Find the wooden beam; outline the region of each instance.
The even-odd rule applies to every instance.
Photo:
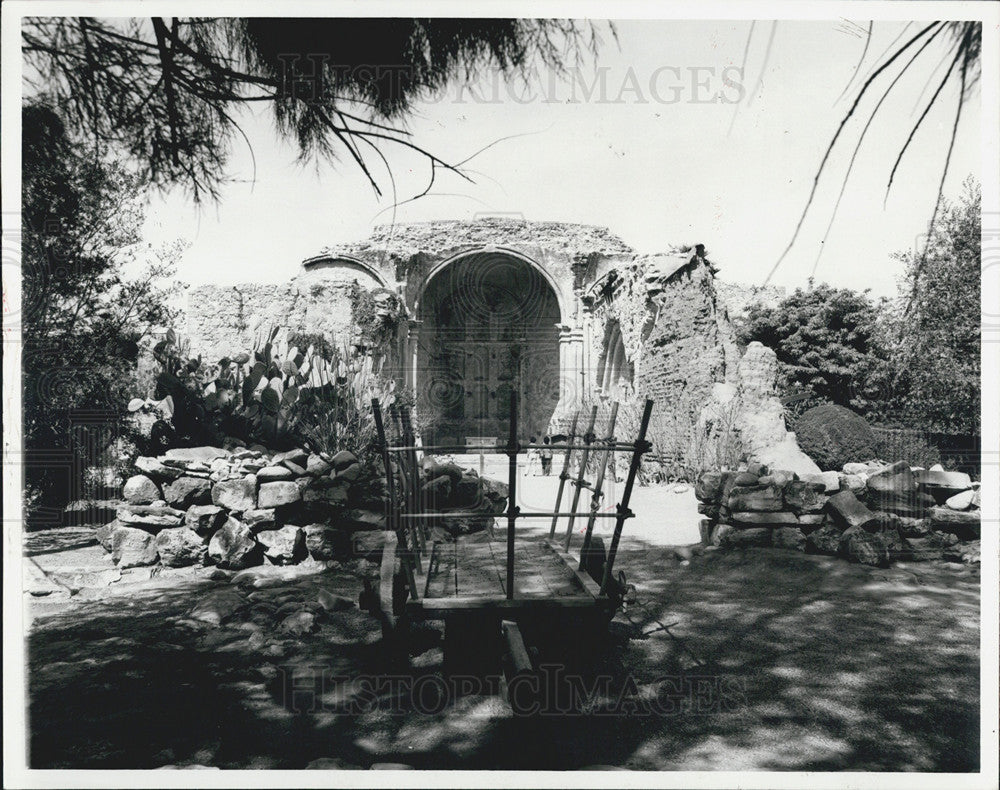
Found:
[[[585,572],[581,571],[580,567],[570,554],[554,543],[546,540],[542,543],[556,554],[585,590],[588,593],[595,598],[601,597],[600,586]]]

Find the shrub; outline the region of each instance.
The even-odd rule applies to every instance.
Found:
[[[824,470],[839,470],[848,462],[869,460],[877,457],[877,442],[874,432],[862,417],[845,407],[829,404],[809,409],[795,422],[794,427],[799,447]]]
[[[873,430],[876,437],[877,457],[890,463],[902,460],[912,466],[917,466],[928,468],[943,461],[939,448],[929,442],[927,438],[922,432],[914,430],[875,427]]]

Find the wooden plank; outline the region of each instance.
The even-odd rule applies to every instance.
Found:
[[[502,620],[501,629],[505,640],[512,669],[515,675],[533,671],[533,666],[518,624],[509,620]]]
[[[390,626],[394,626],[395,622],[393,602],[393,581],[395,572],[397,537],[394,531],[385,531],[383,549],[380,570],[379,601],[383,612],[388,619]]]
[[[544,544],[563,564],[586,592],[595,598],[602,597],[600,586],[586,573],[581,571],[578,564],[571,555],[563,550],[552,542],[545,540]]]
[[[407,601],[407,610],[416,616],[431,617],[439,617],[452,613],[471,612],[504,613],[590,609],[599,610],[606,609],[610,604],[609,600],[588,595],[577,596],[522,598],[512,600],[504,597],[466,596],[458,596],[447,598],[428,598],[417,601]]]

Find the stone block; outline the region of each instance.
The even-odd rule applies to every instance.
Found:
[[[311,524],[303,528],[305,546],[310,556],[314,559],[322,561],[329,561],[346,557],[351,552],[351,542],[348,533],[323,524]]]
[[[838,472],[834,471],[826,471],[818,474],[809,475],[803,478],[805,481],[817,484],[822,484],[824,492],[828,494],[837,493],[840,489],[840,476]]]
[[[786,505],[793,511],[797,513],[813,513],[822,511],[829,499],[826,495],[816,490],[816,486],[806,481],[792,481],[785,485],[783,494]]]
[[[111,552],[113,561],[120,569],[153,565],[157,562],[158,558],[155,536],[146,530],[125,526],[119,526],[111,534]]]
[[[810,533],[806,537],[806,550],[811,553],[831,555],[837,554],[839,550],[840,541],[843,530],[835,525],[829,523]]]
[[[331,460],[332,465],[335,471],[341,471],[349,466],[358,462],[357,456],[353,453],[347,450],[342,450],[335,454]]]
[[[736,474],[735,485],[738,486],[750,487],[759,485],[759,476],[750,472],[745,471]]]
[[[793,525],[798,526],[799,522],[798,517],[793,513],[784,511],[780,512],[744,512],[736,511],[731,514],[731,520],[738,525],[758,525],[762,526],[769,525]]]
[[[276,509],[272,508],[259,508],[246,511],[242,514],[241,520],[251,531],[256,533],[260,531],[274,528],[276,521]]]
[[[201,563],[207,550],[204,540],[198,533],[187,527],[163,529],[156,537],[156,547],[161,563],[169,567],[183,567]]]
[[[849,527],[865,527],[878,525],[878,520],[874,513],[870,510],[850,491],[842,491],[828,498],[827,508],[841,523]]]
[[[259,469],[256,473],[258,482],[262,484],[267,482],[284,481],[291,480],[294,476],[293,472],[286,466],[282,465],[270,465]]]
[[[201,535],[208,535],[224,523],[227,516],[223,509],[215,505],[191,505],[185,515],[185,522],[188,527]]]
[[[200,446],[202,447],[182,448],[169,449],[165,454],[164,460],[184,462],[201,462],[207,465],[212,461],[218,458],[227,458],[231,455],[228,451],[221,448],[209,446]]]
[[[933,528],[940,531],[949,532],[966,539],[979,539],[981,535],[981,511],[958,511],[942,506],[935,506],[930,509],[929,518]]]
[[[851,527],[842,534],[839,546],[839,553],[856,562],[875,567],[887,567],[890,563],[889,553],[886,546],[879,536],[873,534],[859,527]]]
[[[720,471],[708,471],[701,475],[695,485],[695,494],[697,499],[703,503],[717,503],[721,494],[724,477],[724,473]]]
[[[970,508],[977,493],[977,492],[971,489],[956,494],[948,498],[944,504],[950,509],[960,511],[965,511]]]
[[[257,478],[253,475],[248,475],[242,478],[222,481],[215,483],[212,489],[212,503],[233,512],[239,513],[257,508]]]
[[[263,548],[265,558],[274,564],[279,565],[295,564],[306,558],[308,552],[306,548],[302,529],[296,526],[288,525],[276,530],[265,530],[257,533],[257,540]]]
[[[736,486],[731,490],[726,506],[733,512],[742,511],[779,511],[783,509],[784,503],[781,489],[774,486],[766,486],[744,487]]]
[[[745,528],[735,528],[725,533],[720,545],[730,548],[767,547],[771,545],[772,541],[770,528],[762,527],[749,527]]]
[[[968,474],[960,472],[938,471],[918,471],[914,475],[917,484],[920,489],[933,495],[938,502],[942,503],[950,497],[967,490],[971,488],[972,482]]]
[[[806,542],[806,535],[799,527],[787,527],[779,527],[772,530],[772,545],[777,548],[782,548],[805,552]]]
[[[142,472],[155,480],[161,481],[166,480],[172,480],[183,475],[183,470],[179,468],[168,466],[158,459],[153,457],[138,457],[134,465]]]
[[[914,491],[916,484],[915,477],[909,466],[904,462],[900,461],[869,476],[867,484],[870,494],[878,496],[887,494],[904,495]]]
[[[186,476],[177,479],[164,487],[164,498],[169,505],[186,510],[193,505],[203,505],[211,503],[211,483],[208,479]]]
[[[306,470],[308,474],[317,477],[329,474],[332,469],[332,464],[319,455],[314,453],[309,455],[306,464]]]
[[[123,498],[131,504],[148,504],[161,498],[161,493],[159,488],[151,478],[145,475],[134,475],[125,482],[123,490]]]
[[[263,557],[261,550],[249,528],[237,519],[230,517],[223,526],[216,531],[209,542],[208,555],[219,567],[237,570],[261,564]]]
[[[154,533],[164,528],[180,526],[185,512],[164,506],[153,506],[123,505],[116,510],[116,519],[126,526],[140,528],[148,532]]]
[[[279,481],[260,484],[257,503],[260,509],[274,508],[300,501],[302,497],[302,493],[297,485],[291,481]]]

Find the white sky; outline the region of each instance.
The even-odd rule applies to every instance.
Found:
[[[434,194],[397,209],[397,222],[471,218],[478,212],[514,212],[530,219],[602,224],[641,252],[657,252],[677,243],[704,242],[725,280],[762,283],[790,238],[826,146],[856,91],[837,101],[862,52],[865,21],[780,21],[766,69],[761,73],[771,22],[756,23],[745,74],[730,73],[747,91],[731,129],[736,104],[692,102],[718,94],[735,99],[737,91],[722,84],[723,69],[741,64],[750,22],[627,21],[617,23],[618,44],[606,36],[596,62],[585,63],[578,76],[590,88],[598,66],[605,70],[604,101],[571,80],[554,83],[546,73],[524,86],[499,84],[487,74],[476,88],[479,102],[456,86],[418,105],[407,125],[415,141],[447,161],[459,161],[499,138],[522,134],[491,147],[468,164],[476,172],[474,185],[440,172]],[[154,200],[145,231],[151,241],[185,238],[193,242],[179,269],[179,279],[190,283],[283,282],[296,274],[301,261],[327,245],[366,238],[373,224],[390,221],[391,189],[379,162],[370,160],[387,194],[379,201],[354,163],[300,167],[293,146],[277,140],[267,115],[244,119],[256,161],[256,180],[246,144],[234,141],[230,171],[239,181],[225,188],[221,202],[198,209],[180,194]],[[954,116],[957,91],[947,88],[911,144],[885,209],[881,203],[892,164],[930,92],[923,90],[945,51],[939,36],[897,86],[898,97],[885,101],[860,151],[837,218],[816,271],[817,281],[893,295],[901,269],[891,253],[913,247],[930,217]],[[848,126],[820,184],[815,204],[798,242],[771,281],[789,288],[805,284],[812,269],[851,153],[880,89]],[[979,92],[965,106],[944,194],[955,197],[968,173],[981,177]],[[382,148],[393,169],[401,200],[423,189],[429,168],[425,161],[390,144]],[[865,65],[871,66],[905,24],[877,21]],[[704,88],[692,88],[693,67]]]

